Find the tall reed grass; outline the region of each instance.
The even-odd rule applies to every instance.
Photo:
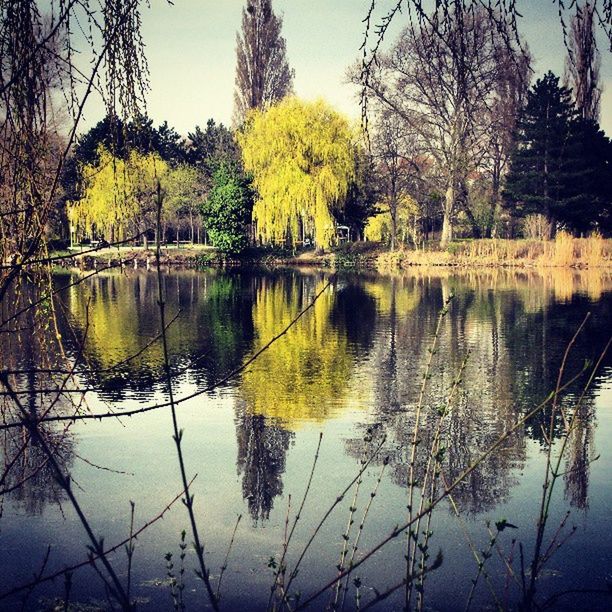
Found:
[[[506,239],[483,239],[452,243],[446,250],[400,250],[392,252],[383,252],[378,256],[376,264],[379,269],[390,269],[415,265],[493,266],[602,268],[612,266],[612,240],[603,238],[600,233],[595,233],[586,238],[575,238],[565,231],[559,231],[554,240],[549,241],[533,239],[510,240]]]

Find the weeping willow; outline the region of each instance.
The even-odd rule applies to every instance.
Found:
[[[287,336],[276,342],[272,348],[259,356],[253,368],[245,372],[241,381],[241,395],[246,401],[249,411],[283,423],[290,427],[294,427],[301,422],[310,420],[321,421],[330,417],[333,408],[344,404],[349,390],[349,382],[353,367],[352,358],[348,349],[346,336],[334,328],[330,316],[335,298],[333,291],[329,288],[317,301],[308,315],[300,319]],[[305,302],[304,286],[295,282],[288,291],[285,285],[266,278],[257,291],[256,301],[253,308],[253,322],[257,336],[262,343],[277,334],[292,320]],[[313,290],[317,292],[321,289],[322,281]]]
[[[294,245],[303,237],[312,237],[319,248],[327,248],[333,244],[335,237],[334,211],[342,208],[355,167],[354,134],[347,120],[323,101],[306,102],[290,96],[266,111],[253,111],[243,131],[238,134],[245,169],[252,174],[258,197],[252,211],[259,240],[265,243],[283,243],[289,241]]]
[[[68,218],[78,234],[110,236],[111,241],[124,239],[130,232],[136,233],[148,229],[149,216],[153,211],[152,196],[155,191],[158,179],[162,179],[168,172],[168,165],[156,154],[142,154],[132,150],[126,160],[115,157],[101,145],[98,150],[99,161],[95,164],[87,164],[82,167],[82,175],[84,187],[84,197],[68,205]]]

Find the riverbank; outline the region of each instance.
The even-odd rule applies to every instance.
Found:
[[[423,249],[399,249],[392,251],[378,243],[364,242],[349,243],[331,251],[322,253],[311,250],[293,252],[289,250],[264,248],[251,248],[238,257],[227,257],[211,247],[201,245],[173,246],[163,246],[161,256],[161,264],[165,266],[180,267],[285,266],[310,266],[343,269],[375,269],[386,271],[418,266],[546,268],[612,268],[612,240],[599,237],[575,238],[560,232],[553,241],[489,239],[463,241],[451,243],[446,249],[440,249],[433,245]],[[155,265],[155,251],[139,247],[122,247],[80,252],[72,252],[71,256],[61,260],[63,266],[89,270],[107,267],[128,266],[136,268],[149,268]]]

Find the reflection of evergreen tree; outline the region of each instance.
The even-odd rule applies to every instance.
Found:
[[[346,335],[349,344],[357,354],[362,353],[367,353],[371,348],[373,340],[374,324],[376,317],[376,306],[375,301],[372,297],[363,287],[358,276],[349,276],[337,292],[330,316],[333,327]]]
[[[236,428],[238,449],[237,466],[238,474],[243,476],[242,486],[243,496],[247,503],[250,515],[255,522],[268,519],[273,506],[274,498],[282,494],[283,488],[282,476],[285,470],[286,454],[294,434],[284,429],[276,422],[267,422],[265,416],[252,414],[243,406],[237,409]]]

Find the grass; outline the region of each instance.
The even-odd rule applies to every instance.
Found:
[[[424,250],[399,250],[394,252],[384,251],[377,257],[377,268],[382,269],[398,268],[416,265],[479,266],[488,267],[504,266],[527,267],[550,267],[599,268],[612,266],[612,240],[603,238],[600,234],[594,234],[587,238],[575,238],[561,230],[553,241],[548,241],[529,239],[512,240],[506,239],[490,239],[470,240],[451,243],[445,251],[432,248]]]

